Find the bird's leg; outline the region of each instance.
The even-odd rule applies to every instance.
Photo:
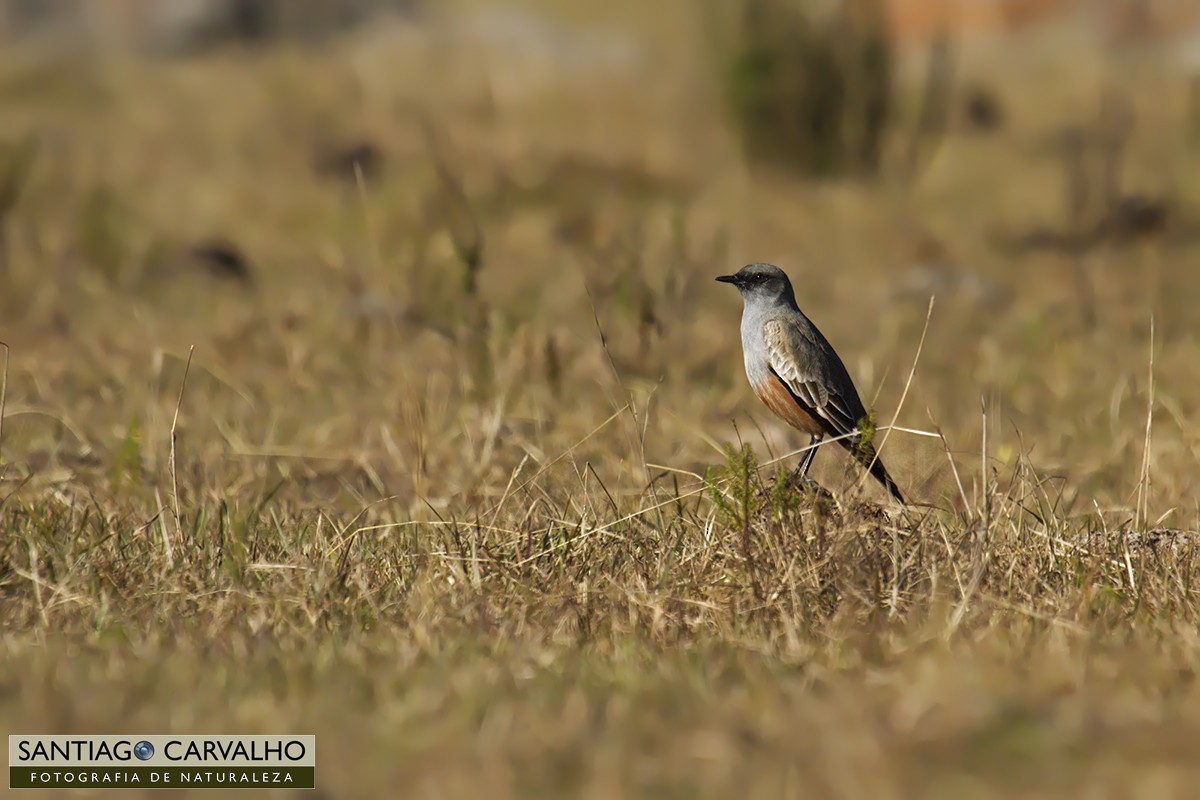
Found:
[[[817,446],[823,437],[815,434],[811,439],[809,447],[797,468],[792,475],[792,482],[794,486],[807,494],[811,494],[816,500],[821,501],[833,502],[832,496],[826,489],[807,477],[807,473],[817,450]]]
[[[815,456],[817,449],[816,445],[820,442],[823,437],[815,435],[813,435],[810,440],[809,448],[792,476],[793,482],[800,483],[806,482],[806,476],[812,461]]]

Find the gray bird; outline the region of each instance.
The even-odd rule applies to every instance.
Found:
[[[817,445],[825,436],[844,437],[836,440],[886,488],[903,506],[904,498],[870,442],[862,440],[860,424],[868,415],[846,368],[826,338],[798,308],[789,278],[778,266],[765,263],[749,263],[733,275],[717,276],[716,280],[737,286],[745,303],[740,327],[747,378],[761,401],[787,424],[811,436],[810,447],[792,477],[803,482],[815,454]]]

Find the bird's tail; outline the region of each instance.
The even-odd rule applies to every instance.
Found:
[[[882,461],[877,455],[874,447],[868,443],[856,448],[855,456],[860,462],[901,505],[907,506],[907,503],[897,485],[888,472]]]
[[[896,484],[884,466],[881,460],[876,458],[870,472],[902,506],[907,506],[907,502]]]

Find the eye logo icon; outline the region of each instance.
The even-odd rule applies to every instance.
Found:
[[[133,752],[136,758],[142,761],[146,761],[150,759],[154,756],[155,750],[154,746],[148,741],[143,740],[136,743],[133,749]]]

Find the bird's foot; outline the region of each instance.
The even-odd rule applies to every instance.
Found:
[[[792,485],[797,489],[806,495],[811,497],[815,500],[828,503],[835,503],[832,493],[811,478],[793,475],[791,481]]]

